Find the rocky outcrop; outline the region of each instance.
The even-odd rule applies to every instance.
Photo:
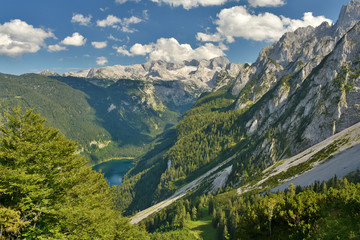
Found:
[[[348,4],[342,7],[339,18],[337,22],[334,26],[335,36],[340,37],[347,32],[348,29],[352,27],[355,23],[359,21],[360,11],[360,2],[357,0],[351,0]]]
[[[256,62],[241,69],[232,87],[232,93],[238,96],[235,109],[242,109],[251,107],[246,116],[244,127],[248,136],[262,141],[253,153],[256,158],[264,160],[266,165],[270,165],[287,155],[293,155],[360,121],[360,34],[360,2],[354,0],[342,8],[339,19],[335,25],[331,26],[326,22],[316,28],[311,27],[301,28],[293,32],[284,34],[282,38],[271,46],[265,47],[261,52]]]

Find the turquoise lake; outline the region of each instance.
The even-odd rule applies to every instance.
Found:
[[[132,164],[132,160],[126,160],[123,159],[119,160],[112,160],[95,165],[92,169],[97,171],[101,171],[111,187],[114,185],[120,185],[122,182],[123,177],[130,169],[133,165]]]

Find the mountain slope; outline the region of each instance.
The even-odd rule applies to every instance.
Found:
[[[2,111],[0,115],[1,122],[4,118],[3,112],[9,111],[14,107],[19,106],[24,109],[29,108],[36,108],[36,112],[41,112],[48,120],[48,124],[57,127],[68,137],[79,142],[84,147],[89,141],[110,136],[110,134],[98,124],[95,114],[95,110],[87,103],[87,95],[80,91],[76,90],[61,82],[38,75],[34,74],[28,74],[19,76],[0,74],[0,83],[2,91],[0,93],[0,107]]]
[[[360,169],[360,122],[302,152],[288,159],[283,160],[274,166],[269,167],[263,171],[263,176],[254,184],[248,184],[237,189],[239,195],[249,191],[259,190],[263,191],[272,187],[275,179],[280,182],[286,181],[286,182],[269,190],[273,192],[283,191],[289,187],[290,183],[301,186],[308,186],[312,184],[316,181],[327,181],[336,175],[341,178],[349,173]],[[219,168],[222,169],[237,156],[234,155],[188,184],[185,185],[176,191],[171,197],[152,206],[138,213],[131,218],[131,223],[136,224],[151,215],[165,208],[175,201],[194,191],[202,185],[213,185],[212,191],[216,191],[221,187],[225,185],[216,186],[216,179]],[[302,168],[303,169],[291,172],[291,168]],[[225,182],[227,178],[225,174],[224,178]],[[295,178],[295,174],[300,175]],[[344,167],[339,168],[340,164]],[[324,174],[319,175],[320,171]],[[307,165],[306,168],[301,166]]]
[[[225,58],[216,58],[211,60],[193,61],[177,64],[173,64],[160,61],[131,66],[116,66],[87,70],[80,73],[67,73],[62,76],[52,71],[43,71],[40,75],[32,74],[19,76],[1,75],[1,83],[4,90],[0,97],[2,110],[6,111],[18,105],[24,108],[34,108],[48,119],[49,124],[57,127],[70,138],[79,141],[81,151],[91,158],[91,165],[108,159],[123,157],[138,157],[151,149],[154,138],[177,123],[182,114],[192,106],[195,101],[203,91],[218,87],[227,83],[227,78],[236,76],[241,64],[232,64]]]
[[[182,113],[190,107],[196,96],[197,92],[191,89],[183,90],[182,86],[175,82],[157,83],[150,83],[146,84],[140,81],[120,80],[108,87],[98,86],[84,79],[67,77],[54,76],[50,78],[35,74],[28,74],[19,76],[0,74],[0,83],[2,91],[0,95],[0,106],[2,110],[0,120],[4,119],[4,112],[9,111],[14,107],[19,106],[23,109],[32,108],[41,113],[48,119],[48,124],[59,128],[67,137],[79,141],[81,151],[91,158],[92,164],[109,158],[138,156],[146,150],[155,136],[175,124]],[[167,100],[164,95],[163,100],[168,107],[163,104],[160,98],[156,96],[155,91],[167,91],[170,96]],[[105,85],[106,80],[93,80]]]
[[[291,157],[345,129],[360,121],[359,95],[360,87],[360,60],[360,44],[359,1],[351,1],[341,12],[338,22],[332,26],[325,23],[316,28],[301,28],[292,33],[287,33],[276,43],[263,49],[255,64],[242,66],[236,79],[225,81],[226,85],[214,92],[202,95],[177,126],[177,135],[175,143],[156,157],[163,171],[161,177],[153,182],[158,182],[157,193],[151,196],[154,202],[170,197],[174,192],[230,157],[235,156],[224,168],[232,166],[226,185],[232,187],[245,185],[248,181],[254,181],[261,176],[263,170],[285,158]],[[128,173],[127,181],[131,182],[141,178],[138,171]],[[211,188],[211,183],[203,185],[200,192]],[[144,159],[138,163],[145,166],[149,159]],[[131,210],[139,210],[139,206],[130,205]],[[141,169],[151,175],[152,170]],[[133,190],[139,194],[135,183]],[[121,188],[128,188],[125,183]]]

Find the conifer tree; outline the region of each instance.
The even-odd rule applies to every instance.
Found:
[[[0,239],[110,239],[147,238],[143,234],[133,227],[114,210],[111,191],[102,174],[95,172],[86,166],[87,162],[83,157],[76,153],[78,144],[69,140],[56,129],[45,126],[45,120],[32,110],[28,110],[22,115],[20,108],[15,108],[12,114],[6,114],[8,122],[0,128],[2,135],[0,139],[0,222],[1,228]]]

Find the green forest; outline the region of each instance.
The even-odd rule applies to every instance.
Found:
[[[138,226],[130,224],[127,218],[121,216],[118,188],[111,189],[101,173],[97,173],[89,168],[84,157],[75,153],[78,147],[76,143],[67,139],[59,130],[45,125],[45,119],[31,109],[24,112],[19,108],[15,108],[12,113],[6,113],[7,123],[1,127],[0,156],[0,239],[358,239],[360,235],[360,171],[340,180],[336,176],[328,182],[317,182],[306,188],[292,186],[284,192],[260,194],[251,192],[239,196],[230,189],[221,189],[213,194],[203,195],[190,195],[144,220]]]
[[[131,226],[114,208],[112,191],[101,174],[92,170],[87,166],[88,160],[76,153],[78,147],[76,143],[68,139],[56,129],[44,125],[45,120],[31,110],[27,110],[23,115],[18,107],[12,114],[6,114],[8,120],[5,125],[1,127],[0,154],[0,239],[144,239],[146,235],[135,226]]]
[[[154,95],[154,106],[147,106],[150,96],[144,93],[144,89],[148,88],[149,84],[145,82],[126,79],[120,79],[115,82],[104,79],[87,79],[71,77],[48,77],[37,74],[24,74],[19,76],[0,73],[0,109],[0,124],[4,123],[6,117],[3,112],[10,111],[14,107],[19,106],[25,109],[35,107],[35,113],[41,113],[47,120],[46,125],[58,128],[67,138],[78,142],[80,151],[91,160],[89,164],[93,165],[109,159],[118,157],[133,158],[141,156],[149,150],[154,139],[165,130],[176,124],[182,113],[191,107],[192,102],[178,106],[171,102],[167,102],[165,106],[160,99]],[[180,87],[178,82],[169,81],[164,83],[156,82],[151,84],[164,88]],[[103,143],[102,147],[97,143]]]
[[[196,239],[196,233],[192,226],[202,222],[206,223],[200,228],[200,236],[204,239],[217,239],[221,240],[230,239],[360,239],[360,171],[340,180],[336,176],[327,182],[317,182],[307,187],[296,187],[292,184],[286,192],[268,193],[263,195],[255,193],[248,193],[240,196],[228,189],[222,194],[223,189],[214,194],[192,197],[178,201],[173,205],[146,219],[142,223],[149,232],[162,233],[172,233],[176,236],[178,232],[193,234],[192,239]],[[211,236],[207,235],[208,232],[214,232]]]

